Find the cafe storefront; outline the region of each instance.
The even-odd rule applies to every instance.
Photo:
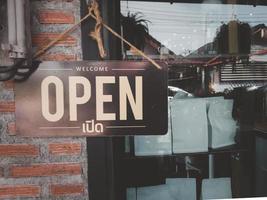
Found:
[[[0,42],[2,46],[0,53],[1,102],[0,169],[0,199],[66,199],[121,200],[227,199],[236,198],[266,197],[267,180],[266,165],[267,142],[266,138],[267,124],[267,98],[266,94],[267,68],[267,25],[266,2],[259,0],[193,0],[189,1],[181,0],[168,1],[160,0],[127,0],[123,1],[115,0],[31,1],[23,0],[25,9],[24,29],[17,25],[13,26],[13,19],[20,25],[19,17],[10,19],[13,13],[12,6],[18,9],[20,4],[15,1],[1,1]],[[23,38],[17,31],[25,32]],[[15,16],[22,14],[15,9]],[[13,35],[13,28],[17,34]]]

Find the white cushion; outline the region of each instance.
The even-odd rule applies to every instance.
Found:
[[[171,118],[173,138],[173,153],[187,153],[204,152],[208,152],[208,125],[207,118],[206,103],[205,99],[195,99],[190,99],[173,100],[171,103]]]
[[[160,136],[135,136],[134,139],[135,155],[138,156],[147,156],[152,155],[150,156],[157,155],[168,155],[172,154],[171,131],[170,113],[170,109],[168,105],[168,131],[166,135]]]
[[[126,196],[127,194],[127,200],[136,200],[136,192],[137,192],[136,188],[127,188],[126,194],[127,192]]]
[[[232,118],[233,102],[233,100],[226,100],[222,99],[224,100],[220,100],[212,101],[210,104],[208,114],[209,121],[211,128],[211,132],[209,140],[209,146],[212,148],[218,148],[226,146],[235,144],[235,140],[234,140],[236,133],[237,126],[237,122]]]
[[[137,200],[179,200],[183,199],[188,200],[196,200],[196,180],[192,178],[173,178],[169,179],[166,179],[166,184],[162,185],[154,186],[143,187],[137,188]]]
[[[203,200],[210,199],[219,199],[232,198],[231,181],[231,179],[229,178],[216,178],[212,179],[203,179],[202,184],[202,195],[201,195]]]
[[[170,197],[171,195],[172,199],[179,199],[192,200],[196,200],[196,179],[192,178],[168,178],[170,179],[166,179],[166,185],[168,186]]]

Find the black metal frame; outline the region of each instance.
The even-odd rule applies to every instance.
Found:
[[[91,137],[87,139],[87,145],[88,177],[88,182],[89,196],[90,200],[113,200],[124,199],[123,189],[121,189],[120,178],[120,174],[118,173],[120,169],[119,165],[121,156],[124,151],[124,137],[99,137],[97,138]],[[94,19],[89,19],[81,25],[82,31],[82,40],[83,60],[101,60],[98,51],[97,43],[88,34],[94,29],[95,23]],[[120,33],[120,1],[114,0],[99,0],[100,7],[103,19],[107,25],[113,28],[116,32]],[[107,52],[107,60],[121,60],[121,43],[119,39],[115,38],[105,30],[103,30],[103,37],[105,42],[104,46]],[[88,12],[88,6],[86,0],[81,0],[81,16],[85,16]]]
[[[138,160],[143,159],[130,156],[125,157],[125,137],[100,137],[98,138],[87,138],[88,166],[88,178],[89,196],[90,200],[119,200],[126,199],[126,195],[127,179],[131,179],[136,172],[137,168],[141,166],[143,162],[139,162]],[[120,33],[120,0],[99,0],[104,21],[116,31]],[[96,42],[91,39],[88,35],[94,26],[94,21],[89,19],[86,23],[82,24],[82,38],[83,58],[86,60],[99,60],[101,59],[98,54],[98,50]],[[103,33],[103,37],[105,42],[105,47],[108,54],[108,59],[113,60],[117,60],[121,59],[121,42],[104,30]],[[165,161],[168,160],[168,166],[175,166],[175,162],[177,154],[171,158],[165,157],[145,158],[144,162],[149,161],[150,165],[158,166],[158,169],[164,166]],[[203,0],[144,0],[147,1],[156,2],[199,3],[203,3]],[[267,5],[267,2],[259,0],[238,0],[237,3],[256,5]],[[86,0],[81,0],[81,15],[84,16],[88,11]],[[160,182],[165,179],[158,176],[159,179],[153,181]],[[230,1],[223,0],[222,3],[229,3]],[[165,171],[157,173],[160,174],[165,174]],[[135,0],[138,1],[145,1],[143,0]]]

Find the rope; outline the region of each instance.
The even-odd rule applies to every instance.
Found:
[[[95,16],[96,23],[94,31],[92,31],[89,35],[97,42],[100,56],[101,58],[105,58],[106,57],[106,53],[104,48],[102,39],[101,35],[102,23],[102,18],[99,10],[99,6],[97,2],[95,1],[93,1],[89,9],[89,13],[93,14],[90,16]]]
[[[111,28],[103,22],[101,22],[103,26],[104,27],[115,36],[122,40],[124,42],[132,48],[140,55],[152,63],[156,68],[161,69],[161,66],[158,64],[152,59],[136,47],[125,39],[119,34],[116,32]],[[91,17],[95,19],[97,19],[96,16],[92,15]]]
[[[91,17],[96,20],[96,23],[94,31],[90,33],[90,36],[94,39],[95,39],[98,45],[99,52],[101,57],[103,58],[107,55],[103,46],[103,42],[101,36],[101,25],[105,28],[115,36],[120,39],[132,48],[140,55],[146,59],[153,64],[156,68],[161,69],[161,66],[148,56],[132,44],[125,39],[111,28],[103,22],[101,15],[100,16],[99,6],[96,0],[93,0],[89,8],[89,13],[85,16],[78,22],[68,29],[66,30],[62,33],[56,38],[43,47],[34,54],[33,59],[35,59],[41,56],[42,55],[59,41],[61,40],[74,30],[84,21],[88,18]]]
[[[76,29],[79,25],[89,17],[92,15],[90,12],[85,16],[78,22],[68,29],[66,30],[62,33],[56,38],[43,47],[34,54],[33,59],[35,59],[39,57],[43,54],[49,49],[53,46],[59,41],[63,39],[65,37],[70,33]]]

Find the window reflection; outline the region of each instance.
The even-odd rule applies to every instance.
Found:
[[[134,1],[121,1],[121,11],[123,16],[130,16],[135,14],[137,23],[135,27],[131,24],[132,31],[127,30],[122,23],[122,35],[155,60],[167,63],[169,72],[169,131],[165,136],[135,136],[132,141],[127,143],[133,171],[138,166],[141,170],[136,170],[136,174],[127,179],[127,199],[138,199],[142,200],[155,199],[193,199],[200,199],[200,193],[203,199],[216,198],[247,197],[253,196],[252,191],[255,183],[260,195],[265,194],[264,189],[267,183],[260,177],[266,177],[266,173],[258,170],[253,174],[251,167],[252,163],[242,163],[242,159],[254,159],[263,153],[264,149],[256,145],[260,154],[249,156],[241,151],[249,151],[253,142],[252,136],[256,130],[266,133],[267,127],[266,103],[267,57],[267,17],[266,6],[256,5],[219,4],[222,1],[206,0],[201,3],[169,3]],[[124,59],[132,59],[139,60],[143,58],[124,45]],[[162,160],[161,164],[148,164],[148,159]],[[252,176],[256,176],[254,183],[250,181]],[[261,166],[260,161],[256,161],[256,166]],[[137,39],[141,34],[144,40]],[[213,151],[221,153],[217,156]],[[235,172],[240,173],[235,178]],[[204,152],[204,156],[197,155]],[[153,173],[153,178],[149,177]],[[187,190],[182,189],[186,186]]]
[[[223,24],[227,24],[231,21],[236,21],[249,24],[253,31],[252,38],[253,41],[252,52],[263,49],[262,45],[266,44],[267,39],[264,39],[266,28],[265,24],[267,21],[267,15],[265,6],[258,6],[254,7],[250,5],[220,4],[198,4],[176,3],[145,2],[123,1],[121,3],[121,13],[126,16],[129,13],[138,13],[144,16],[142,18],[151,22],[148,23],[149,33],[153,38],[160,42],[161,45],[167,48],[178,56],[199,55],[211,55],[216,53],[212,48],[207,48],[211,46],[218,31]]]

